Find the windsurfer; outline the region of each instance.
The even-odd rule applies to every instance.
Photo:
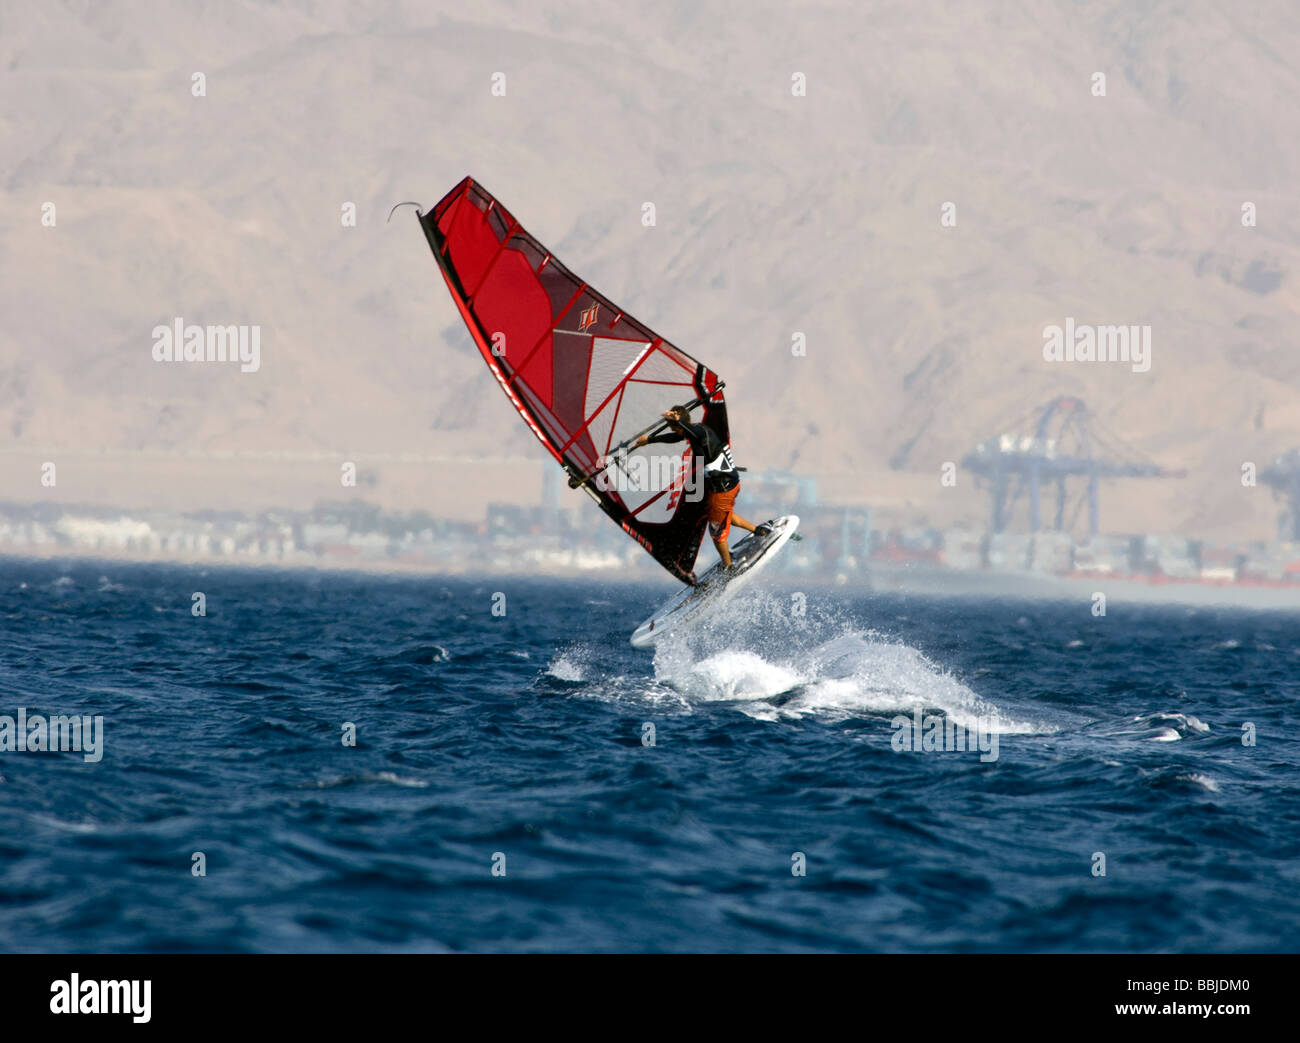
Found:
[[[641,435],[634,444],[639,448],[648,444],[688,442],[695,456],[703,460],[706,501],[710,534],[725,568],[731,569],[731,558],[728,542],[730,528],[733,523],[741,529],[762,535],[772,532],[770,522],[755,526],[733,511],[740,488],[740,481],[729,448],[713,430],[704,423],[691,423],[688,408],[676,406],[661,414],[671,429],[655,436]]]

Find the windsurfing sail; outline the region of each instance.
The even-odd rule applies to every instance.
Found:
[[[643,480],[652,468],[630,473],[624,453],[635,436],[655,428],[663,411],[677,404],[703,408],[691,418],[705,422],[729,446],[729,433],[722,381],[712,371],[635,319],[565,267],[479,184],[467,176],[419,221],[449,290],[481,354],[509,401],[549,452],[615,522],[679,580],[689,580],[707,522],[701,462],[693,459],[685,442],[675,464],[654,481]]]

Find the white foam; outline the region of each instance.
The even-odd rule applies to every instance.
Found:
[[[1204,734],[1210,732],[1210,727],[1195,716],[1178,712],[1139,715],[1133,718],[1135,722],[1148,724],[1157,730],[1151,737],[1153,741],[1177,741],[1192,733]]]
[[[1191,773],[1176,776],[1176,780],[1184,782],[1196,786],[1209,792],[1220,792],[1220,787],[1217,781],[1213,777],[1200,773]]]
[[[570,653],[566,652],[560,654],[558,658],[551,663],[545,672],[560,680],[574,682],[583,681],[585,677],[585,664],[581,663],[570,657]]]
[[[767,599],[766,610],[755,611],[755,604],[741,605],[706,631],[698,631],[657,645],[654,661],[655,677],[691,702],[736,702],[741,711],[764,720],[814,715],[841,718],[866,714],[875,716],[938,710],[956,723],[974,729],[981,721],[984,727],[1003,734],[1056,731],[1053,727],[1012,719],[913,648],[866,631],[784,616],[778,600]],[[817,641],[818,635],[842,630],[828,640]]]
[[[801,683],[799,676],[787,667],[766,661],[759,655],[746,651],[724,651],[691,666],[684,672],[666,679],[675,689],[688,697],[703,701],[722,701],[768,699],[787,691]]]
[[[379,781],[387,782],[398,786],[414,788],[428,788],[429,782],[419,779],[399,776],[391,771],[380,771],[374,778]]]

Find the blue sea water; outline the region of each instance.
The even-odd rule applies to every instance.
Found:
[[[11,560],[0,562],[0,713],[103,715],[102,760],[80,753],[0,752],[0,949],[26,951],[1294,951],[1300,941],[1300,622],[1294,615],[1111,605],[1101,618],[1086,604],[913,598],[774,588],[735,601],[711,628],[655,653],[634,651],[625,638],[671,586],[509,578],[443,579]],[[997,734],[997,752],[895,749],[917,715]],[[206,617],[192,614],[192,593],[206,595]]]

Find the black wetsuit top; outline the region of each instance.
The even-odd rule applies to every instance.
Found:
[[[739,485],[739,478],[729,448],[712,429],[702,423],[687,423],[680,426],[683,430],[672,428],[661,434],[648,439],[648,443],[676,443],[685,440],[690,443],[693,453],[704,460],[706,490],[710,492],[727,492]]]

